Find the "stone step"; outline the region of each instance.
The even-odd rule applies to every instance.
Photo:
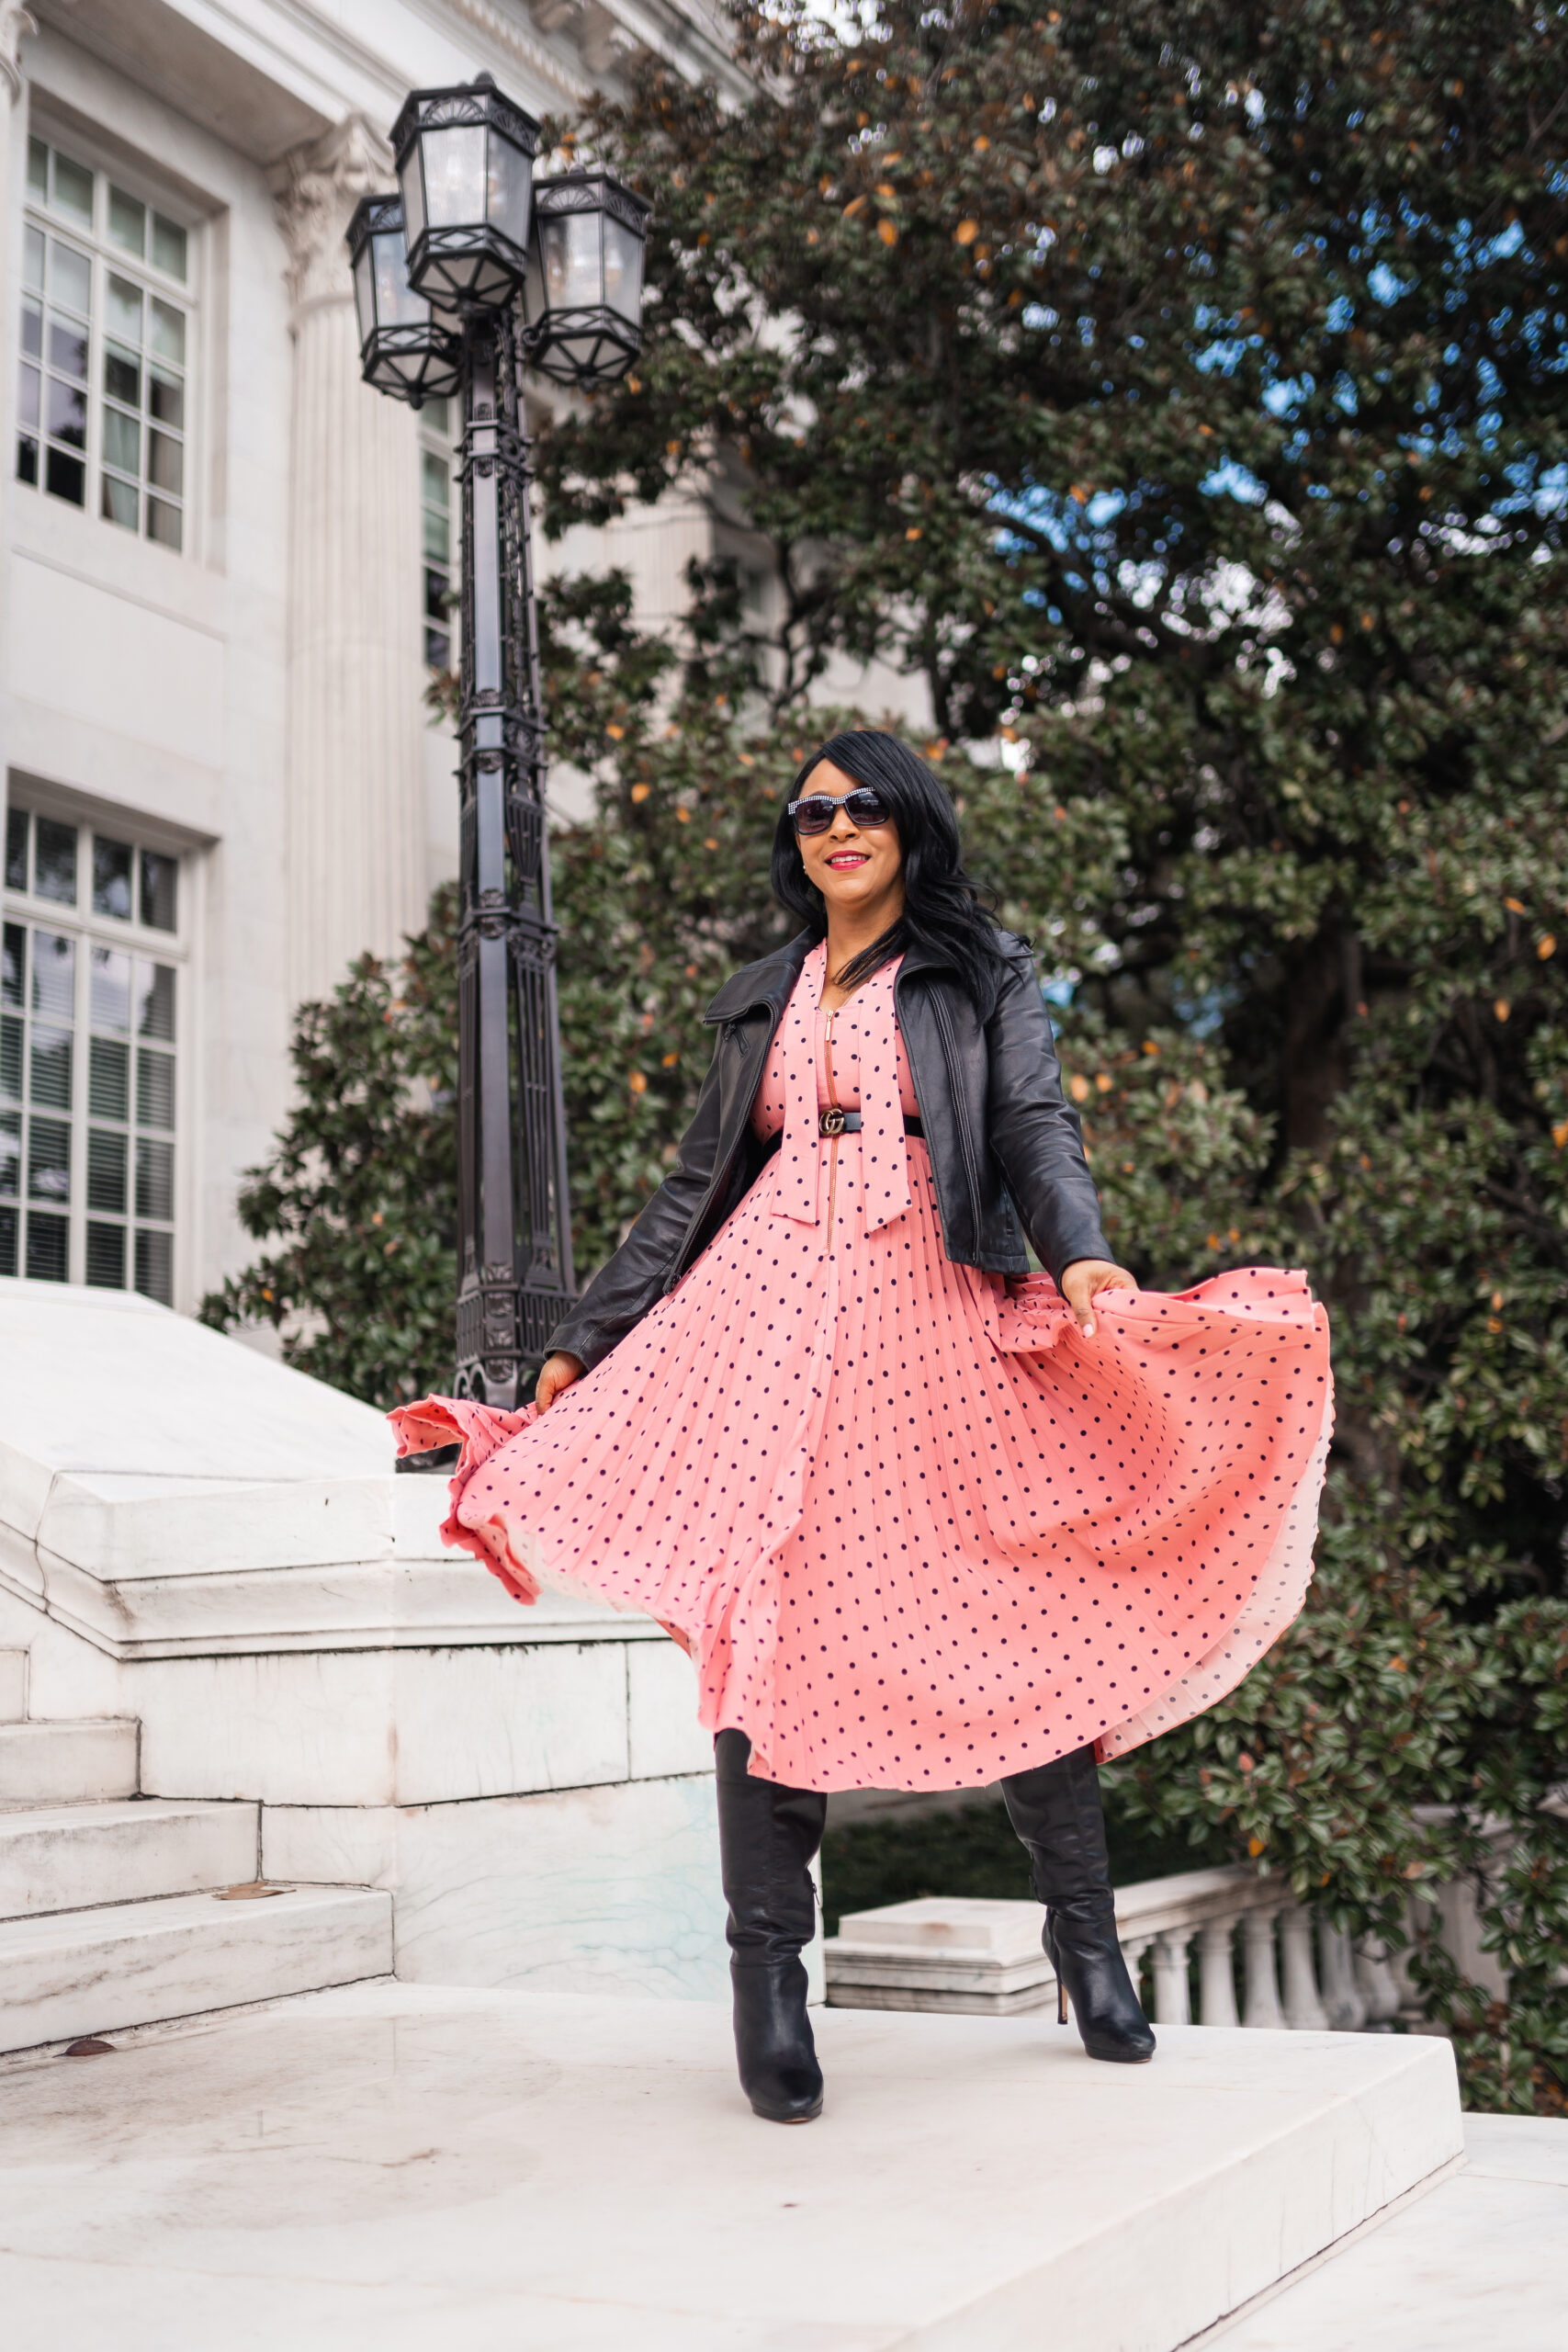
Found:
[[[26,1713],[28,1651],[0,1648],[0,1724],[13,1724],[22,1720]]]
[[[244,1804],[136,1800],[92,1804],[38,1806],[0,1813],[0,1921],[220,1888],[255,1879],[258,1864],[258,1806]]]
[[[135,1719],[100,1719],[0,1723],[0,1805],[109,1801],[135,1795],[139,1783],[139,1724]]]
[[[384,1890],[303,1886],[237,1902],[213,1894],[190,1894],[9,1921],[0,1926],[0,2052],[205,2013],[389,1974],[392,1967],[391,1897]]]

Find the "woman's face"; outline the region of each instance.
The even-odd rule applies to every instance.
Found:
[[[826,832],[796,838],[807,878],[820,890],[830,914],[845,917],[881,915],[885,924],[897,919],[902,901],[902,852],[895,823],[858,828],[841,806]],[[856,780],[825,760],[811,771],[801,791],[802,796],[824,794],[840,801],[858,787]]]

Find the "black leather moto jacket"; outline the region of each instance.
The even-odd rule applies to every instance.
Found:
[[[950,1261],[1006,1275],[1028,1273],[1024,1232],[1055,1280],[1077,1260],[1111,1256],[1100,1225],[1098,1196],[1085,1159],[1078,1116],[1064,1097],[1051,1029],[1029,952],[1004,932],[1005,972],[995,1011],[982,1024],[956,973],[935,956],[908,949],[897,974],[896,1007],[932,1168],[945,1251]],[[770,1155],[750,1124],[770,1048],[812,942],[804,932],[778,952],[737,972],[718,991],[704,1018],[717,1030],[714,1057],[671,1174],[645,1206],[628,1235],[553,1333],[548,1345],[592,1368],[680,1280],[739,1203]]]

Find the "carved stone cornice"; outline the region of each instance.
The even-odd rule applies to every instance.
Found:
[[[25,37],[37,34],[38,27],[28,8],[17,0],[0,0],[0,82],[4,83],[7,103],[14,105],[20,96],[23,85],[19,58],[20,43]]]
[[[354,289],[344,236],[355,207],[365,194],[390,192],[396,186],[391,150],[385,140],[361,115],[352,114],[314,141],[286,156],[274,185],[276,219],[289,253],[287,278],[296,317],[322,304],[352,301]]]

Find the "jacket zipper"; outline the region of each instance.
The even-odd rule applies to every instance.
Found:
[[[942,1038],[955,1125],[959,1133],[970,1197],[972,1226],[972,1246],[977,1254],[980,1249],[980,1217],[978,1171],[975,1160],[964,1105],[958,1082],[956,1060],[947,1016],[940,996],[932,989],[930,999]]]
[[[830,1251],[833,1237],[837,1166],[840,1138],[836,1133],[830,1139],[829,1166],[829,1194],[828,1209],[826,1247]],[[839,1007],[828,1013],[825,1041],[827,1075],[829,1106],[835,1109],[839,1108],[832,1053],[833,1025]]]

